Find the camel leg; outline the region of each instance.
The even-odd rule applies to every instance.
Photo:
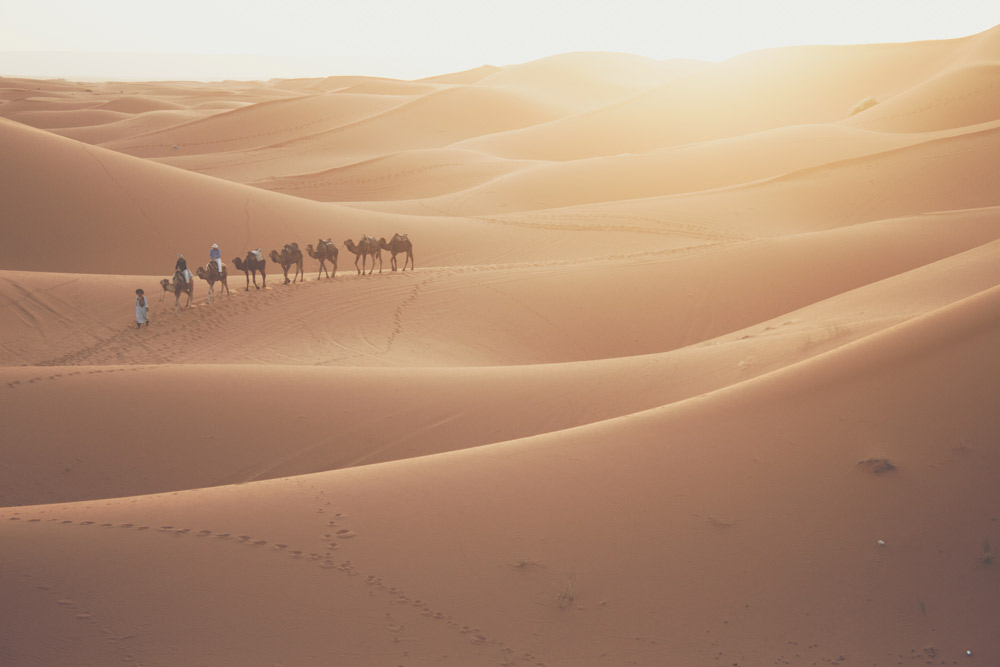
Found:
[[[357,255],[356,256],[355,263],[356,269],[358,274],[362,274],[362,270],[358,268],[358,262],[360,258],[361,260],[361,255],[359,254]]]
[[[246,286],[245,291],[249,291],[250,277],[250,273],[249,271],[245,271],[246,281]],[[254,284],[256,288],[256,283],[255,276],[254,274]]]
[[[265,269],[261,268],[262,280],[262,288],[266,288],[266,273]],[[256,288],[256,284],[255,275],[254,277],[254,282]]]
[[[380,251],[377,255],[379,262],[380,273],[382,273],[382,261],[381,254]],[[373,269],[374,267],[374,256],[373,258]]]
[[[396,254],[394,251],[391,255],[390,261],[391,267],[392,272],[395,272],[397,269],[396,258]]]
[[[290,281],[287,276],[288,271],[290,267],[291,266],[288,266],[282,265],[284,277],[284,284],[288,285]]]
[[[415,268],[413,262],[413,258],[412,251],[407,253],[407,256],[405,262],[404,260],[404,265],[403,269],[405,272],[406,268],[406,263],[409,262],[411,271]]]

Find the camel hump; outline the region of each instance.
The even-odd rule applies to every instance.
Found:
[[[320,239],[319,241],[319,245],[333,245],[332,241],[332,237],[330,238],[324,239]]]
[[[262,248],[257,249],[253,250],[248,253],[253,256],[257,261],[263,261]]]
[[[395,233],[394,238],[401,240],[408,240],[408,234],[403,234]]]

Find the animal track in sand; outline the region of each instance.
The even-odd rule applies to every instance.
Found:
[[[81,607],[79,603],[74,599],[63,597],[57,597],[53,586],[43,584],[39,584],[35,586],[45,595],[55,599],[52,601],[59,607],[73,614],[74,619],[97,628],[97,618],[92,610]],[[114,632],[109,627],[102,627],[99,631],[103,637],[118,649],[116,643],[121,640],[130,638],[130,636],[120,638],[116,637]]]
[[[382,577],[360,571],[352,560],[334,560],[332,552],[342,547],[339,543],[328,542],[324,553],[298,548],[284,542],[272,543],[272,548],[258,553],[282,554],[303,564],[315,563],[320,569],[336,571],[350,577],[362,577],[369,590],[369,596],[386,595],[385,603],[390,606],[412,610],[415,618],[423,618],[430,622],[444,621],[457,632],[465,636],[472,635],[469,639],[472,643],[504,647],[504,642],[491,638],[472,625],[461,625],[452,617],[422,599],[412,599],[404,589],[396,586],[387,586]],[[229,539],[233,534],[226,532],[217,533],[210,529],[195,529],[162,523],[155,532],[168,533],[178,538],[189,536],[204,537],[212,536],[222,539]],[[269,540],[243,533],[233,543],[261,547],[268,545]],[[112,527],[111,523],[98,523],[94,520],[75,521],[50,518],[49,521],[59,522],[64,525],[78,525],[82,527]],[[66,598],[65,606],[74,608],[82,621],[96,623],[91,612],[84,609],[76,609],[73,601]],[[148,530],[149,526],[138,526],[131,522],[116,524],[121,528],[138,531]],[[355,533],[346,527],[334,532],[337,538],[356,537]],[[37,517],[10,516],[9,520],[29,519],[25,523],[36,523],[42,520]],[[339,512],[336,519],[326,522],[332,527],[347,517]],[[329,540],[330,532],[322,534]]]
[[[25,379],[15,380],[6,383],[6,388],[15,388],[22,385],[28,385],[57,380],[82,375],[92,375],[106,373],[134,372],[138,371],[149,370],[152,366],[144,365],[142,366],[131,366],[118,368],[95,369],[87,371],[76,371],[68,373],[61,373]],[[46,365],[50,366],[61,364],[49,363],[37,363],[38,366]]]

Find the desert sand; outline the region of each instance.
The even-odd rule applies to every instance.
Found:
[[[772,49],[717,63],[651,60],[623,54],[578,53],[409,81],[360,76],[259,81],[122,83],[0,78],[0,194],[3,234],[0,250],[0,665],[690,666],[1000,664],[1000,311],[1000,27],[971,37],[933,42]],[[340,248],[337,274],[327,279],[307,255],[300,281],[287,284],[269,259],[265,289],[248,287],[233,258],[329,238]],[[192,268],[206,263],[212,243],[221,246],[231,293],[207,303],[207,283],[197,279],[191,308],[179,309],[159,285],[182,252]],[[392,272],[386,251],[370,274],[360,275],[346,239],[409,236],[416,267]],[[149,297],[151,326],[135,328],[134,290]]]

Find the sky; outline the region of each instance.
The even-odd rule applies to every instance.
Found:
[[[579,0],[197,0],[0,0],[0,75],[81,78],[89,71],[92,78],[259,78],[355,74],[410,79],[490,65],[503,66],[568,52],[603,51],[630,53],[657,59],[684,58],[720,61],[748,51],[789,45],[900,42],[963,37],[1000,25],[1000,1],[991,0]]]

